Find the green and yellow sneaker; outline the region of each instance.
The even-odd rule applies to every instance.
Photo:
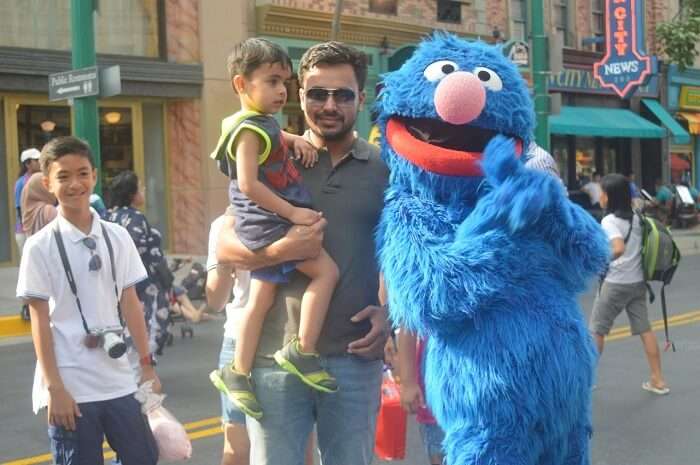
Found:
[[[262,418],[263,412],[254,393],[250,378],[249,376],[234,371],[232,366],[225,366],[224,368],[212,371],[209,376],[210,380],[218,390],[225,394],[230,401],[235,405],[245,414],[253,418],[258,420]]]
[[[306,384],[319,391],[327,393],[335,393],[339,389],[335,378],[321,367],[318,353],[303,353],[300,348],[298,338],[295,337],[274,354],[274,358],[278,365],[285,370],[297,376]]]

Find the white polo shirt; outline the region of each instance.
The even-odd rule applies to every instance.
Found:
[[[235,278],[232,301],[226,305],[226,322],[224,326],[224,338],[236,339],[238,322],[242,314],[242,310],[245,306],[248,299],[250,283],[250,270],[235,270]],[[216,251],[218,239],[220,233],[223,225],[224,217],[223,215],[213,221],[210,227],[208,246],[208,254],[206,266],[208,271],[217,266]]]
[[[86,334],[82,324],[75,297],[70,288],[53,233],[57,225],[61,233],[85,318],[89,329],[120,326],[109,254],[100,223],[104,224],[110,238],[114,252],[117,288],[119,293],[146,278],[147,274],[133,241],[126,230],[117,224],[102,221],[92,208],[93,222],[89,236],[93,238],[97,245],[95,252],[103,262],[99,271],[89,271],[90,251],[81,241],[87,236],[63,217],[59,210],[59,215],[49,224],[27,240],[20,266],[16,294],[21,299],[36,298],[48,301],[50,324],[52,332],[56,362],[64,385],[77,403],[91,402],[113,399],[133,393],[137,389],[132,370],[126,356],[112,360],[102,348],[89,349],[82,343]],[[48,404],[48,394],[41,369],[37,364],[32,395],[34,412]]]

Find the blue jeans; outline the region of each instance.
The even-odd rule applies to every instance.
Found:
[[[319,448],[323,465],[368,465],[372,463],[375,438],[376,417],[379,409],[382,374],[382,360],[368,361],[352,355],[347,356],[321,357],[321,365],[337,379],[339,389],[337,393],[329,394],[317,392],[306,385],[298,378],[278,367],[253,369],[255,391],[264,413],[260,421],[247,417],[247,426],[251,444],[251,463],[258,465],[303,465],[308,436],[316,422]]]
[[[221,413],[222,423],[237,424],[245,425],[246,421],[245,414],[240,411],[228,398],[225,394],[220,393],[221,405]],[[219,358],[219,367],[220,369],[231,364],[234,358],[235,350],[235,339],[225,337],[223,340]]]
[[[49,425],[48,432],[55,465],[100,465],[104,464],[102,443],[105,436],[111,448],[117,453],[122,465],[155,465],[158,460],[158,449],[146,418],[141,411],[141,404],[131,395],[130,395],[110,400],[78,404],[82,417],[76,417],[76,431],[70,431],[61,426]]]

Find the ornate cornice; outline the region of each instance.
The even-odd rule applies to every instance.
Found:
[[[329,39],[330,35],[333,15],[329,13],[291,8],[267,4],[256,7],[256,18],[257,34],[314,41],[324,41]],[[429,34],[435,29],[419,25],[385,19],[342,15],[339,40],[350,44],[378,47],[385,36],[391,47],[395,49],[405,45],[418,43],[425,35]],[[476,35],[453,31],[462,36],[476,39]]]

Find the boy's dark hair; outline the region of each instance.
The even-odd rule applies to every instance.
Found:
[[[292,63],[284,48],[279,45],[265,39],[257,38],[249,38],[238,44],[232,50],[227,59],[227,68],[231,79],[236,75],[242,75],[248,78],[256,68],[264,64],[273,64],[278,63],[292,70]]]
[[[110,202],[112,207],[122,207],[131,205],[134,195],[138,192],[139,184],[137,175],[133,171],[127,170],[119,173],[113,178],[110,184]]]
[[[64,136],[51,139],[42,149],[39,162],[42,173],[48,177],[51,164],[62,157],[68,155],[75,155],[87,159],[93,169],[95,166],[91,151],[88,143],[78,138],[71,136]]]
[[[311,46],[303,55],[300,61],[299,70],[299,82],[303,86],[305,74],[314,66],[323,65],[335,65],[348,64],[352,66],[358,85],[360,91],[364,90],[367,75],[368,61],[366,54],[354,48],[340,42],[332,41]]]
[[[631,220],[633,214],[632,209],[630,184],[626,177],[620,174],[608,174],[601,181],[601,187],[607,196],[608,200],[606,212],[611,213],[620,218]]]

